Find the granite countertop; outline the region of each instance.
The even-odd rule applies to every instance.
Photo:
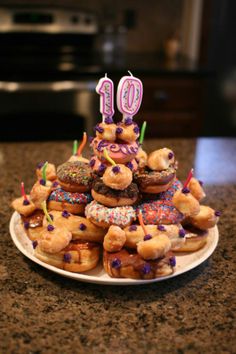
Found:
[[[0,144],[1,231],[0,246],[0,265],[1,317],[0,353],[34,354],[73,353],[173,353],[235,353],[236,342],[234,317],[236,308],[235,294],[236,224],[236,139],[232,139],[164,140],[148,140],[144,147],[149,150],[164,146],[173,148],[179,160],[179,178],[184,180],[189,169],[194,165],[197,177],[205,181],[205,189],[207,193],[206,203],[223,212],[219,223],[220,239],[218,247],[212,256],[201,265],[189,272],[163,282],[146,285],[121,287],[97,285],[82,283],[61,277],[35,264],[23,256],[12,243],[8,229],[12,211],[9,207],[10,201],[19,194],[19,181],[24,180],[28,191],[34,180],[34,169],[36,162],[47,159],[58,164],[67,159],[71,151],[72,142],[18,143]]]

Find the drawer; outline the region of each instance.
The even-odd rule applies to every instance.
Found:
[[[168,110],[180,110],[184,111],[196,109],[201,104],[202,96],[202,83],[200,80],[191,78],[192,79],[179,79],[173,78],[157,79],[153,79],[143,79],[144,91],[142,109],[145,110],[167,111]]]
[[[143,121],[147,121],[146,137],[181,137],[193,137],[198,136],[201,132],[201,115],[197,112],[166,112],[146,111],[136,116],[135,119],[141,127]]]

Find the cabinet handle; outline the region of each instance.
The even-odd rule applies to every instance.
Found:
[[[169,98],[169,96],[167,92],[163,90],[156,90],[154,93],[154,99],[157,101],[162,102],[166,102]]]

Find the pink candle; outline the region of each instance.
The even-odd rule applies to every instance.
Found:
[[[100,79],[97,86],[96,87],[96,91],[100,96],[100,111],[102,115],[103,119],[103,123],[106,117],[108,117],[112,118],[114,114],[114,85],[112,80],[108,78],[106,73],[105,77]]]
[[[131,76],[126,76],[122,77],[118,85],[117,94],[117,105],[118,109],[123,115],[123,122],[127,117],[131,118],[137,113],[140,107],[142,101],[143,91],[143,86],[141,80],[135,77],[129,72]]]

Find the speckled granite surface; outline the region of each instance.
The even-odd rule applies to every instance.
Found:
[[[71,353],[178,353],[235,353],[236,341],[235,315],[236,307],[235,295],[236,249],[236,139],[170,140],[155,140],[146,142],[146,149],[151,150],[165,145],[174,149],[179,161],[179,177],[183,180],[194,163],[197,176],[206,182],[207,198],[205,202],[224,212],[219,223],[220,242],[213,256],[195,269],[176,278],[146,286],[130,287],[118,287],[102,286],[77,282],[55,275],[26,259],[14,246],[9,235],[8,226],[12,211],[9,207],[9,203],[19,192],[19,182],[24,179],[27,191],[34,181],[33,168],[37,162],[47,159],[59,164],[69,157],[72,143],[40,143],[0,144],[0,189],[1,201],[0,216],[1,226],[0,249],[0,297],[1,301],[0,312],[0,353],[32,354]]]

